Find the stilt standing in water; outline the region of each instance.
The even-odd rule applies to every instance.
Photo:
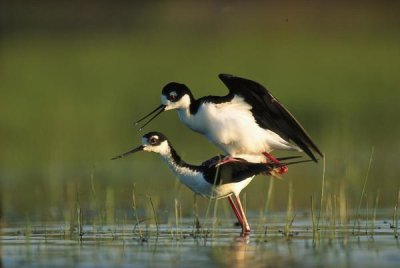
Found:
[[[269,174],[281,166],[306,161],[300,161],[280,164],[274,163],[253,163],[240,159],[235,158],[235,161],[228,162],[218,166],[218,156],[210,159],[199,165],[191,165],[182,160],[165,136],[161,133],[157,132],[151,132],[146,134],[142,138],[142,145],[121,155],[114,157],[113,160],[121,158],[136,152],[143,151],[158,153],[167,164],[172,171],[176,174],[180,181],[195,193],[210,198],[222,198],[227,197],[232,208],[242,228],[242,235],[248,235],[250,232],[250,227],[243,209],[239,196],[240,192],[246,187],[257,174]]]

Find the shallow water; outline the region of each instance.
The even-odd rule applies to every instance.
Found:
[[[123,267],[127,266],[144,267],[159,267],[163,266],[186,267],[192,266],[215,267],[225,266],[234,267],[378,267],[400,267],[400,244],[392,225],[386,220],[377,220],[372,226],[372,222],[363,222],[354,230],[353,224],[342,226],[332,226],[320,225],[319,232],[313,234],[313,230],[307,221],[296,221],[290,229],[288,234],[285,234],[286,224],[252,225],[252,234],[247,237],[241,237],[239,227],[232,226],[232,220],[220,220],[216,226],[196,229],[191,225],[192,219],[184,219],[178,228],[168,225],[154,226],[141,226],[140,230],[132,224],[97,227],[93,226],[82,226],[81,237],[77,228],[71,229],[63,224],[20,226],[2,228],[1,236],[2,267]]]

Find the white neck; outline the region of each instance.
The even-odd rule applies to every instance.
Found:
[[[171,171],[179,178],[181,182],[187,185],[187,180],[189,179],[190,180],[191,179],[199,173],[187,167],[183,166],[176,162],[172,155],[170,146],[169,148],[168,146],[168,150],[165,150],[161,153],[160,154],[162,158],[166,163]]]

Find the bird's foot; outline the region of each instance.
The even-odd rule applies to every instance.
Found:
[[[274,163],[276,164],[280,164],[279,160],[278,160],[273,156],[270,154],[266,152],[263,153],[263,154],[269,161]],[[285,165],[281,165],[278,169],[278,173],[282,175],[283,174],[284,174],[288,171],[288,167]]]
[[[225,157],[219,160],[215,163],[210,164],[210,167],[215,164],[215,167],[219,167],[221,165],[231,162],[239,162],[242,160],[235,158],[234,158],[230,156],[225,156]]]
[[[241,236],[244,237],[249,236],[251,232],[251,230],[249,226],[244,226],[246,227],[242,227],[242,229]]]

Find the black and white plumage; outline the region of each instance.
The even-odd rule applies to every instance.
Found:
[[[162,104],[151,113],[141,119],[137,123],[156,113],[151,119],[144,124],[142,128],[162,112],[168,110],[176,109],[181,121],[191,129],[206,136],[209,140],[223,150],[228,156],[242,158],[254,162],[266,162],[263,153],[268,153],[274,150],[303,150],[313,161],[318,162],[315,153],[323,157],[322,153],[301,125],[282,104],[268,92],[266,88],[254,81],[226,74],[220,74],[219,77],[228,88],[230,92],[225,96],[208,96],[196,99],[188,87],[183,84],[173,82],[169,83],[163,88],[161,98]]]
[[[204,162],[200,165],[191,165],[182,160],[163,133],[155,132],[146,133],[142,138],[142,144],[136,148],[112,159],[117,159],[139,151],[145,151],[159,153],[173,173],[179,178],[180,182],[197,194],[210,198],[222,198],[227,197],[238,220],[242,227],[242,234],[246,234],[250,232],[250,228],[243,210],[239,197],[240,192],[251,182],[255,175],[260,174],[264,174],[268,175],[282,164],[268,163],[253,163],[240,159],[220,165],[218,165],[216,159],[221,156],[214,157]],[[237,204],[233,203],[232,194],[235,198]],[[295,164],[300,162],[291,162]]]

